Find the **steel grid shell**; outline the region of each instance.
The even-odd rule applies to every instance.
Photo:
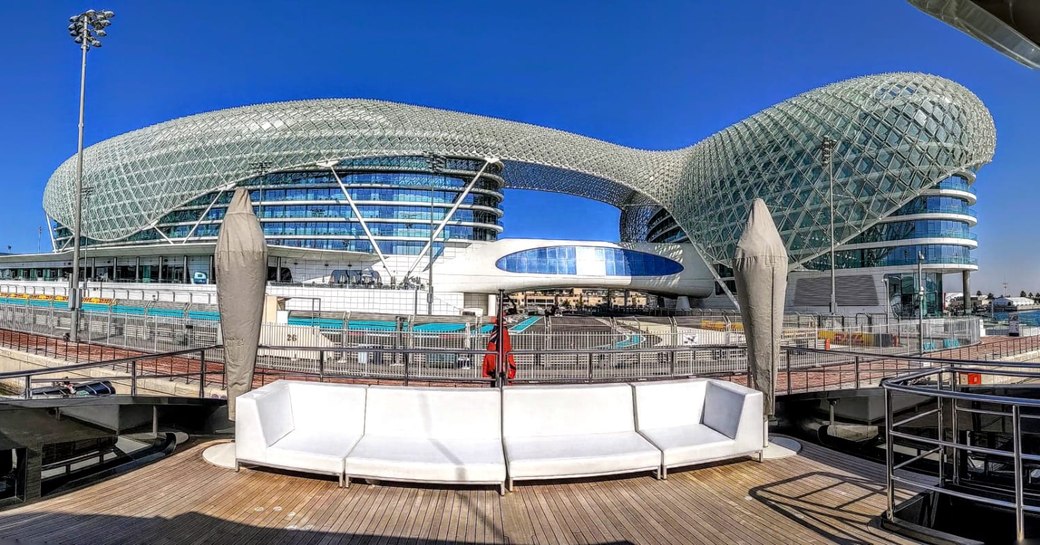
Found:
[[[650,211],[662,208],[669,212],[710,262],[727,262],[753,198],[762,197],[768,202],[795,265],[820,254],[829,246],[827,180],[820,160],[819,143],[826,134],[839,142],[834,154],[836,239],[840,242],[850,239],[950,175],[970,173],[993,158],[996,136],[991,116],[980,100],[963,86],[939,77],[912,73],[891,73],[851,79],[810,91],[762,111],[690,147],[672,151],[637,150],[557,130],[481,116],[373,100],[331,99],[261,104],[193,115],[116,136],[85,149],[84,185],[91,189],[84,208],[83,235],[99,241],[116,241],[151,227],[166,213],[206,193],[253,177],[252,161],[269,161],[271,170],[310,169],[319,161],[378,156],[429,154],[502,158],[507,187],[562,192],[599,200],[622,208],[622,238],[636,240],[643,236]],[[49,179],[43,198],[48,215],[65,226],[72,223],[76,171],[74,157],[64,162]]]

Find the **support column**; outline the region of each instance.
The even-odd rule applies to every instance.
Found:
[[[970,272],[966,270],[962,272],[963,307],[964,316],[970,316],[972,313],[972,304],[969,279]]]
[[[184,254],[182,264],[182,284],[189,284],[188,261],[188,256]]]
[[[135,267],[135,283],[140,282],[141,264],[141,260],[140,256],[136,256]]]

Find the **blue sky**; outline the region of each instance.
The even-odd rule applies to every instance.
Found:
[[[983,99],[995,117],[999,144],[994,162],[981,170],[977,184],[981,272],[975,275],[972,289],[999,292],[1005,280],[1011,291],[1040,291],[1040,252],[1035,251],[1040,219],[1036,181],[1040,119],[1040,72],[1028,70],[899,0],[674,1],[501,2],[289,1],[113,1],[94,5],[68,1],[8,2],[4,85],[0,86],[0,99],[6,106],[0,143],[0,162],[5,172],[0,244],[21,252],[36,252],[38,228],[44,227],[43,250],[49,249],[41,202],[42,190],[50,173],[75,150],[79,53],[66,34],[67,17],[89,7],[117,12],[104,47],[89,54],[86,144],[154,123],[207,110],[268,101],[322,97],[364,97],[440,107],[544,125],[639,148],[668,149],[689,145],[751,114],[801,92],[845,78],[886,71],[922,71],[960,81]],[[609,206],[574,198],[525,192],[509,192],[505,222],[508,236],[617,240],[617,212]]]

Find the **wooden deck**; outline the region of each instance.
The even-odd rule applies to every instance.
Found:
[[[869,525],[884,508],[883,467],[807,444],[797,457],[759,463],[747,460],[671,473],[667,481],[657,481],[649,475],[573,482],[517,483],[516,491],[502,498],[493,488],[445,488],[354,483],[349,489],[340,489],[333,480],[245,467],[239,474],[208,465],[200,456],[206,444],[193,446],[160,462],[84,489],[0,514],[0,543],[258,543],[314,544],[361,543],[406,545],[461,543],[663,543],[681,545],[694,543],[747,544],[803,543],[882,544],[914,543]]]

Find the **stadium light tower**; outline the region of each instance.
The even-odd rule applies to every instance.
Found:
[[[82,53],[79,110],[76,189],[75,194],[74,227],[73,234],[74,240],[72,269],[69,296],[71,314],[70,341],[78,342],[79,321],[81,310],[80,269],[80,247],[82,223],[83,165],[83,140],[85,84],[87,51],[91,48],[101,47],[101,38],[107,35],[105,28],[109,26],[114,15],[112,11],[87,10],[86,12],[70,17],[69,34],[80,47]]]
[[[837,142],[828,136],[824,136],[821,146],[822,160],[826,167],[829,180],[829,225],[830,247],[830,313],[833,315],[837,314],[835,269],[836,265],[835,258],[834,204],[834,186],[833,163],[833,153]]]

